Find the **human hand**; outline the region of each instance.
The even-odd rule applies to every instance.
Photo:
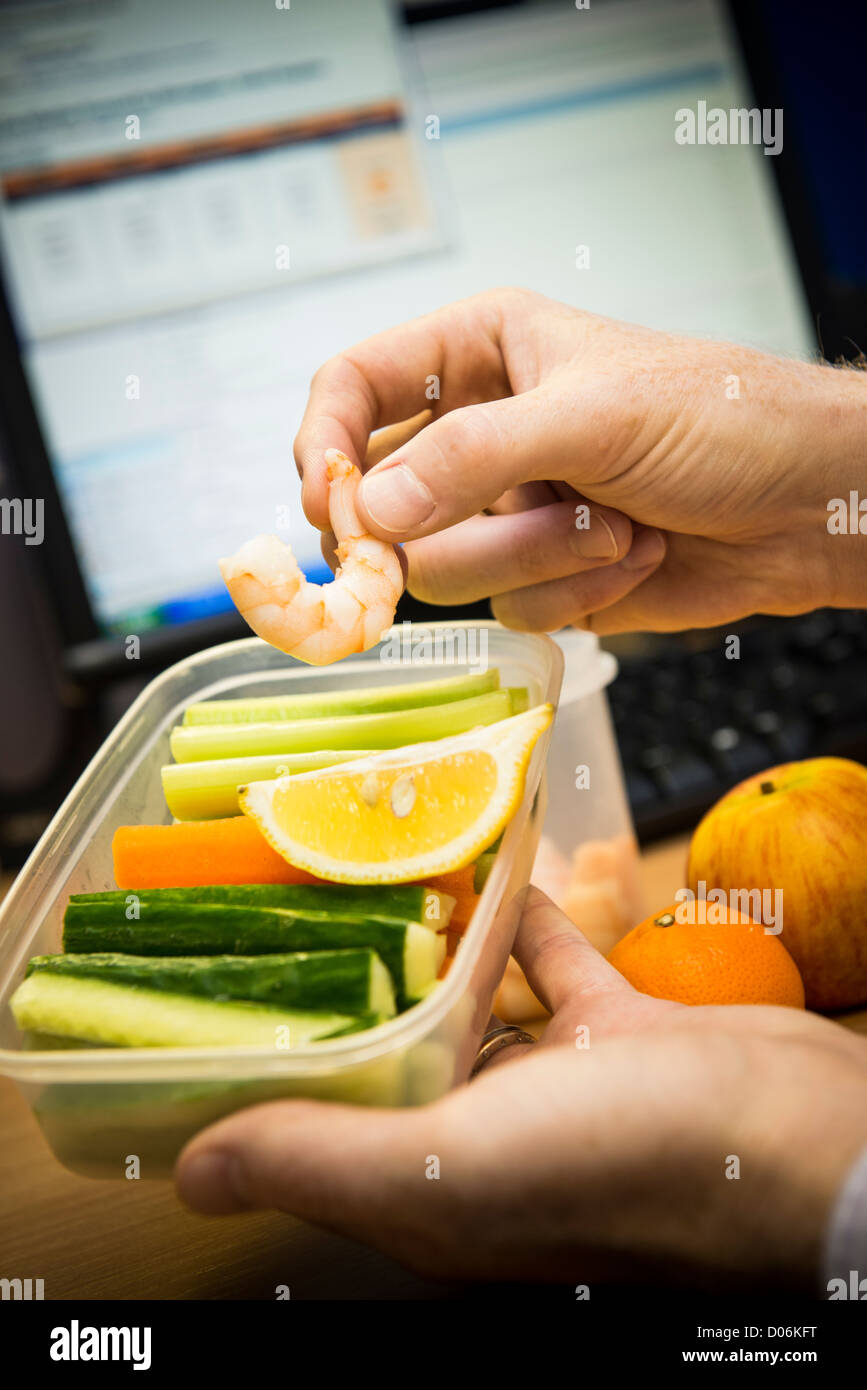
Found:
[[[539,1044],[512,1046],[496,1054],[477,1078],[428,1106],[407,1110],[376,1110],[302,1100],[269,1103],[237,1113],[198,1135],[181,1154],[176,1175],[181,1196],[198,1211],[219,1214],[272,1206],[368,1243],[426,1274],[470,1278],[581,1282],[623,1280],[810,1287],[819,1267],[821,1242],[833,1198],[867,1136],[867,1043],[837,1025],[802,1011],[759,1006],[687,1007],[637,994],[542,893],[531,888],[514,951],[552,1018]],[[425,1178],[431,1154],[440,1158],[440,1179]],[[725,1176],[734,1155],[740,1163],[738,1180]]]
[[[572,623],[606,633],[629,629],[670,630],[721,623],[757,612],[781,614],[867,602],[867,566],[862,537],[827,534],[828,500],[863,485],[867,382],[862,373],[778,359],[743,347],[679,337],[594,316],[526,291],[509,289],[481,294],[369,339],[326,363],[314,377],[307,409],[295,445],[306,514],[323,531],[328,524],[322,455],[333,444],[372,473],[360,488],[361,510],[372,534],[407,545],[410,591],[431,602],[448,605],[493,596],[493,612],[506,626],[547,631]],[[370,433],[430,408],[391,439],[391,454],[364,459]],[[589,529],[578,529],[576,506],[589,505]],[[436,379],[440,398],[429,402],[425,391]]]

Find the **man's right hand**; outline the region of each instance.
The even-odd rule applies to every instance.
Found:
[[[373,337],[326,363],[316,375],[295,448],[308,518],[324,531],[328,525],[323,457],[326,447],[339,447],[364,469],[370,433],[430,409],[397,435],[401,445],[367,469],[359,508],[372,534],[407,545],[410,591],[432,603],[455,604],[492,595],[495,615],[508,626],[543,631],[574,623],[603,633],[641,629],[663,631],[723,623],[754,613],[796,613],[822,606],[867,603],[867,560],[863,536],[828,534],[828,502],[866,485],[863,442],[867,434],[867,380],[862,373],[778,359],[743,347],[680,337],[601,318],[519,289],[488,292]],[[440,398],[427,399],[434,378]]]

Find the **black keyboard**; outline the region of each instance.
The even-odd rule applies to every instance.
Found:
[[[820,755],[846,756],[867,763],[867,612],[822,609],[805,617],[754,620],[705,634],[653,638],[651,648],[633,655],[616,649],[621,673],[608,690],[636,828],[642,842],[694,826],[697,817],[735,783],[776,763]],[[740,639],[739,659],[727,658],[732,633]]]

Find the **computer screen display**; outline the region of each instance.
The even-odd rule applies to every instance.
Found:
[[[313,371],[327,356],[384,327],[493,285],[519,283],[576,306],[674,331],[731,339],[791,355],[811,354],[815,346],[790,241],[762,145],[684,145],[675,138],[677,110],[751,105],[745,69],[724,7],[715,0],[596,0],[587,10],[541,2],[406,26],[384,0],[294,0],[290,6],[199,0],[65,1],[0,9],[0,236],[4,283],[19,351],[97,627],[104,635],[177,625],[231,608],[216,562],[257,532],[273,532],[289,542],[311,578],[326,577],[317,536],[303,516],[291,448]]]

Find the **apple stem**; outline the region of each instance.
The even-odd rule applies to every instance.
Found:
[[[763,781],[760,785],[760,792],[765,795],[772,793],[775,789],[772,781]]]

